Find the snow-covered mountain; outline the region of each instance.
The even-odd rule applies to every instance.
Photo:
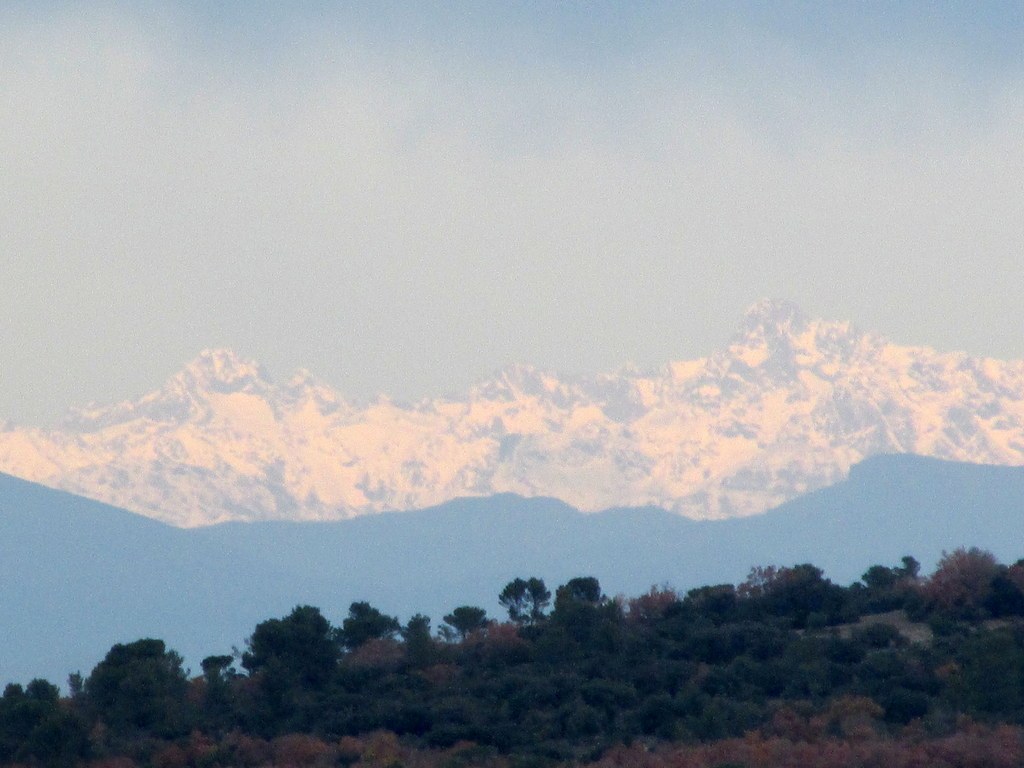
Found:
[[[135,401],[74,411],[59,430],[7,428],[0,432],[0,471],[123,507],[184,527],[230,520],[342,518],[372,512],[421,508],[456,497],[508,492],[553,496],[587,511],[619,506],[656,505],[697,519],[752,515],[843,477],[852,464],[877,453],[912,453],[976,463],[1024,464],[1024,361],[1001,361],[894,344],[845,323],[809,319],[792,303],[764,300],[749,310],[727,348],[704,359],[672,363],[654,374],[627,370],[574,380],[524,366],[509,367],[457,399],[425,400],[407,407],[384,398],[358,408],[304,371],[277,385],[261,367],[226,350],[207,350],[156,391]]]

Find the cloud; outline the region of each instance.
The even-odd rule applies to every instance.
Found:
[[[204,346],[224,344],[261,358],[282,375],[302,364],[354,396],[383,391],[409,397],[455,390],[512,359],[571,371],[612,368],[630,359],[648,365],[707,352],[722,341],[743,306],[763,295],[790,296],[818,314],[851,318],[907,341],[1024,357],[1019,341],[1004,332],[1009,318],[1020,319],[1024,148],[1019,141],[1024,95],[1015,73],[980,77],[965,63],[944,64],[926,48],[863,48],[874,60],[851,63],[846,74],[784,38],[745,28],[719,36],[684,35],[678,45],[631,43],[604,59],[560,59],[548,43],[527,40],[494,52],[415,39],[406,49],[345,31],[338,23],[291,20],[289,46],[248,39],[212,40],[183,12],[150,18],[117,9],[18,19],[0,34],[0,69],[6,105],[0,112],[0,222],[10,271],[0,290],[6,326],[0,356],[18,373],[0,389],[0,414],[37,417],[70,403],[142,392]]]

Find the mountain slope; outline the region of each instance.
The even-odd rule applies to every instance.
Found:
[[[438,621],[459,604],[482,605],[498,617],[497,593],[515,576],[541,576],[551,588],[578,575],[597,575],[607,593],[637,594],[663,582],[683,590],[704,584],[742,581],[752,565],[814,563],[842,584],[855,580],[871,563],[898,564],[901,556],[912,553],[930,570],[943,550],[976,544],[1011,562],[1024,555],[1024,468],[974,466],[908,456],[879,456],[854,468],[847,480],[791,502],[762,516],[699,523],[658,509],[619,509],[586,516],[553,499],[525,499],[511,495],[457,500],[432,509],[320,523],[234,523],[184,530],[0,474],[0,683],[42,675],[61,683],[69,671],[88,671],[114,643],[155,635],[183,654],[195,672],[203,656],[241,647],[259,620],[286,614],[295,604],[317,604],[334,623],[340,623],[350,602],[363,599],[403,619],[420,610]]]
[[[0,471],[111,503],[181,526],[259,519],[329,520],[382,511],[422,508],[458,497],[510,492],[528,496],[552,496],[588,512],[614,506],[657,506],[698,520],[751,515],[844,477],[851,464],[878,453],[914,453],[973,463],[1024,464],[1024,361],[1005,362],[894,344],[844,323],[808,319],[791,303],[764,301],[750,309],[727,348],[704,359],[672,363],[656,374],[630,370],[571,380],[523,366],[510,367],[461,397],[402,405],[383,398],[358,407],[304,372],[277,386],[261,367],[226,351],[206,351],[158,390],[135,401],[76,411],[59,430],[9,428],[0,432]]]
[[[278,608],[290,605],[278,588],[287,580],[271,561],[256,560],[237,550],[229,562],[218,549],[181,530],[113,507],[0,474],[0,679],[24,679],[43,674],[62,684],[68,672],[89,669],[113,643],[149,636],[174,638],[192,659],[211,643],[226,648],[241,641],[240,629],[257,621],[271,604]],[[253,595],[260,595],[261,605],[254,605]],[[201,645],[191,643],[192,635],[201,639]]]

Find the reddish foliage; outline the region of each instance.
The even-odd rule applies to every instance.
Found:
[[[646,594],[630,599],[626,603],[626,616],[628,620],[643,624],[652,623],[663,618],[668,609],[680,601],[679,595],[673,590],[667,587],[660,587],[652,586]]]
[[[936,570],[924,585],[924,594],[932,604],[946,611],[973,613],[980,609],[990,590],[992,581],[998,570],[997,560],[991,553],[975,548],[967,549],[959,548],[950,553],[943,553]]]
[[[363,751],[360,762],[355,764],[361,768],[383,768],[404,763],[405,752],[402,748],[396,735],[389,731],[376,731],[365,738],[366,745]]]
[[[776,737],[795,742],[800,741],[811,741],[821,736],[821,723],[812,724],[808,716],[800,713],[790,706],[782,706],[774,712],[770,724],[763,729],[766,735]]]
[[[753,566],[750,571],[745,581],[735,587],[738,596],[745,599],[758,598],[768,594],[773,586],[782,575],[780,570],[774,566]]]
[[[271,747],[265,740],[241,733],[235,732],[224,738],[223,745],[224,751],[230,756],[232,765],[248,768],[268,764],[271,757]]]
[[[190,763],[194,765],[203,764],[209,762],[210,758],[217,752],[217,745],[212,738],[198,731],[193,731],[190,735],[187,746],[187,755]]]
[[[1019,728],[1011,726],[989,728],[970,723],[951,736],[929,739],[891,739],[872,734],[852,740],[828,738],[800,741],[752,733],[741,739],[731,739],[694,746],[670,746],[650,752],[639,746],[614,748],[589,768],[712,768],[724,765],[741,765],[750,768],[845,768],[850,765],[868,768],[1017,768],[1024,763],[1024,741]],[[864,710],[863,702],[851,699],[839,709]]]
[[[183,748],[175,744],[169,744],[158,750],[153,756],[152,761],[154,768],[187,768],[189,763],[188,756]]]
[[[200,676],[189,681],[186,691],[186,700],[192,707],[200,707],[204,703],[207,693],[207,681]]]
[[[360,758],[365,748],[365,744],[362,740],[352,736],[345,736],[340,739],[337,745],[336,749],[338,757],[343,763],[349,764],[354,762]]]
[[[452,682],[457,676],[459,672],[458,667],[452,664],[436,664],[419,671],[417,674],[432,685],[438,687],[446,686]]]
[[[829,728],[837,732],[846,739],[860,741],[875,736],[878,724],[884,713],[883,709],[873,700],[867,697],[859,696],[843,696],[831,702],[826,713],[826,720]]]
[[[345,658],[345,664],[355,667],[365,667],[392,670],[397,669],[403,660],[404,656],[403,646],[394,640],[386,638],[376,638],[367,641],[349,653]]]
[[[334,762],[330,758],[331,748],[318,738],[307,734],[287,734],[274,739],[271,743],[275,766],[283,768],[303,768],[320,764],[329,764]]]
[[[528,649],[528,643],[520,637],[518,627],[511,623],[493,623],[484,630],[474,632],[464,641],[467,647],[473,647],[480,651],[485,657],[497,659],[505,659],[518,653],[525,653]]]

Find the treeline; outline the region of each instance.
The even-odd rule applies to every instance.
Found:
[[[873,565],[852,586],[835,585],[812,565],[754,568],[743,584],[704,586],[682,595],[663,587],[633,598],[607,597],[594,577],[575,578],[551,592],[539,578],[515,579],[498,596],[507,615],[496,621],[478,606],[456,606],[435,631],[430,618],[416,614],[404,624],[365,602],[353,603],[340,626],[332,626],[319,609],[306,605],[256,626],[243,651],[208,656],[199,675],[190,678],[179,655],[155,638],[115,645],[86,678],[72,674],[65,697],[47,680],[8,685],[0,699],[0,764],[186,767],[190,766],[421,766],[579,764],[672,766],[753,765],[975,765],[1020,765],[1024,760],[1024,561],[1004,566],[986,551],[961,549],[944,556],[933,574],[924,577],[911,556],[894,566]]]

